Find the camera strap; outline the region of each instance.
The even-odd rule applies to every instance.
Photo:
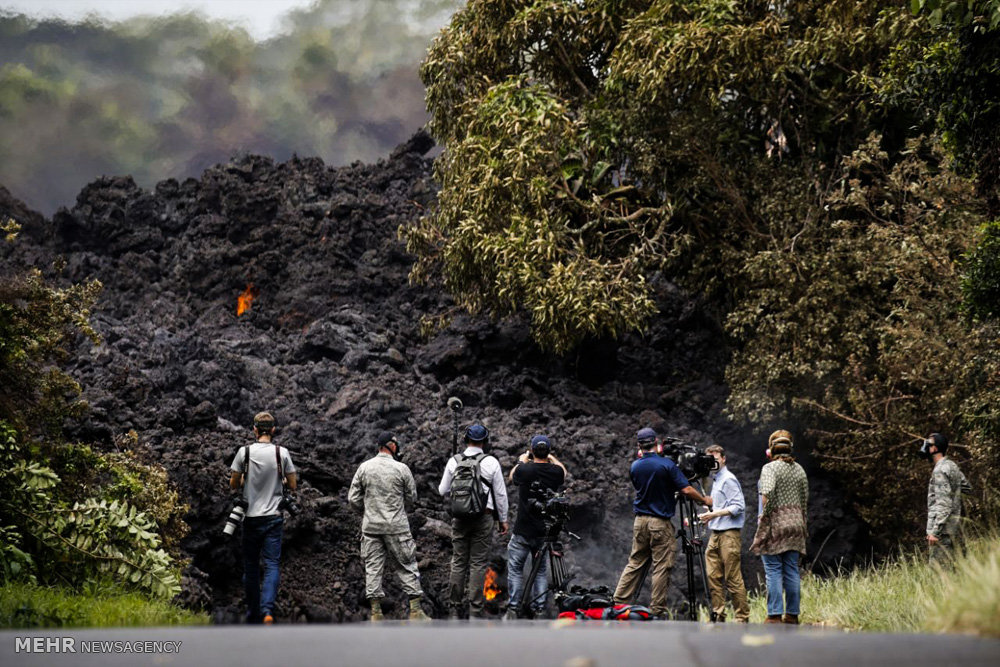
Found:
[[[284,488],[286,483],[286,479],[284,473],[282,460],[280,454],[280,449],[279,445],[275,444],[274,447],[276,462],[276,470],[278,477],[280,485]]]
[[[243,476],[242,482],[244,487],[246,487],[249,473],[250,449],[249,445],[244,446]]]

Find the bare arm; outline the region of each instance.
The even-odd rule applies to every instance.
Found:
[[[288,486],[290,490],[295,491],[297,488],[297,473],[289,473],[286,477],[287,486]]]
[[[242,473],[234,471],[231,471],[231,476],[229,482],[230,489],[235,490],[239,489],[242,485]]]
[[[711,499],[698,492],[694,487],[690,485],[681,489],[681,493],[702,505],[709,506],[711,505]]]

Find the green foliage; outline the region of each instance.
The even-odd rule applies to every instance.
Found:
[[[16,221],[11,218],[8,218],[0,222],[0,231],[4,234],[6,242],[13,242],[20,230],[20,226]]]
[[[966,311],[974,318],[983,320],[992,319],[1000,319],[1000,221],[993,221],[982,226],[979,231],[981,240],[967,256],[963,266],[964,272],[961,284]]]
[[[149,599],[141,595],[124,591],[120,586],[92,586],[82,593],[60,587],[40,587],[35,585],[6,583],[0,586],[0,628],[71,627],[148,627],[209,624],[207,615],[184,610],[166,601]]]
[[[937,143],[913,139],[896,162],[881,147],[875,135],[843,163],[839,184],[825,201],[826,216],[800,234],[793,253],[759,253],[744,262],[745,282],[756,287],[730,313],[726,326],[741,345],[726,373],[733,392],[728,406],[735,417],[751,421],[807,418],[817,455],[828,468],[841,472],[861,515],[881,534],[920,537],[928,470],[913,457],[914,443],[932,429],[967,436],[953,451],[981,491],[975,510],[996,509],[983,490],[999,482],[993,462],[996,450],[982,430],[986,424],[967,419],[969,398],[983,399],[996,392],[998,333],[993,327],[967,328],[958,299],[961,263],[983,209],[968,183],[952,172]],[[884,503],[900,509],[889,514],[880,510]]]
[[[440,279],[464,307],[502,317],[524,309],[531,317],[535,338],[546,348],[564,352],[586,336],[615,335],[640,328],[654,311],[646,277],[664,267],[711,292],[729,279],[719,267],[733,260],[731,248],[790,236],[812,216],[818,188],[829,186],[831,162],[858,143],[871,125],[868,81],[895,42],[921,29],[906,12],[882,12],[878,3],[796,2],[771,10],[757,3],[683,2],[578,3],[561,0],[529,2],[470,2],[434,43],[422,67],[432,131],[447,147],[436,166],[441,188],[437,209],[418,223],[400,231],[418,257],[413,280]]]
[[[186,527],[181,518],[188,508],[180,503],[162,468],[143,464],[134,453],[100,455],[85,447],[64,445],[60,434],[64,419],[84,408],[76,400],[78,385],[55,366],[79,332],[97,343],[98,337],[87,320],[101,283],[55,288],[46,283],[37,269],[24,276],[0,278],[0,513],[3,517],[0,569],[4,581],[59,581],[76,587],[110,578],[158,597],[171,597],[179,591],[179,575],[173,559],[160,543],[176,555]],[[119,445],[137,445],[137,435],[131,432]]]
[[[69,504],[58,499],[59,476],[49,467],[31,457],[18,443],[16,431],[0,420],[0,508],[15,524],[4,529],[7,535],[17,540],[0,553],[4,559],[1,570],[13,580],[32,574],[36,578],[58,579],[73,585],[113,578],[124,585],[142,589],[157,597],[170,598],[179,592],[179,577],[171,557],[161,548],[154,519],[126,501],[89,498]],[[34,567],[27,571],[24,566],[31,563],[32,558],[25,559],[26,552],[33,552]]]
[[[923,13],[937,29],[930,40],[900,45],[899,54],[881,85],[882,93],[890,98],[902,99],[936,121],[945,142],[954,155],[958,172],[974,177],[994,219],[1000,215],[1000,101],[996,93],[1000,86],[1000,0],[972,0],[968,2],[945,2],[941,0],[913,0],[913,11]]]
[[[89,312],[102,286],[98,281],[61,288],[51,287],[43,279],[39,270],[33,270],[23,277],[0,278],[0,419],[12,423],[18,430],[27,431],[29,424],[37,430],[56,432],[61,428],[63,418],[81,407],[72,401],[79,389],[71,378],[47,365],[65,355],[65,347],[79,331],[95,341],[99,338],[89,324]]]
[[[467,310],[502,317],[524,312],[540,345],[560,353],[587,337],[640,329],[653,310],[648,279],[657,272],[710,299],[722,314],[734,348],[726,376],[732,390],[728,408],[733,419],[767,426],[776,421],[804,424],[807,440],[825,466],[842,474],[860,512],[880,534],[920,537],[927,469],[909,455],[916,440],[931,430],[948,431],[963,467],[976,484],[975,512],[996,512],[998,411],[1000,358],[997,326],[967,322],[960,301],[963,266],[978,228],[992,210],[998,102],[994,51],[1000,43],[988,22],[952,23],[947,4],[936,26],[905,3],[806,0],[784,3],[652,0],[596,2],[498,0],[469,3],[435,42],[422,67],[432,131],[446,147],[436,166],[441,188],[437,209],[400,233],[418,258],[411,278],[440,281]]]
[[[928,15],[930,21],[936,25],[947,24],[962,26],[973,26],[978,30],[996,30],[1000,25],[1000,0],[968,0],[964,2],[960,2],[953,0],[911,0],[911,8],[914,14],[923,12]]]

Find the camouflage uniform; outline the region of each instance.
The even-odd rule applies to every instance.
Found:
[[[935,464],[928,488],[928,516],[926,530],[927,534],[938,538],[938,544],[930,544],[930,561],[942,561],[951,557],[955,545],[959,538],[959,529],[961,514],[961,493],[970,491],[969,484],[955,462],[945,456]]]
[[[422,596],[416,557],[415,543],[411,534],[406,511],[412,508],[417,498],[415,482],[408,467],[384,452],[361,464],[352,481],[348,498],[354,508],[363,511],[361,551],[366,573],[366,598],[379,599],[383,598],[382,581],[387,554],[391,557],[395,571],[406,594],[412,598]]]

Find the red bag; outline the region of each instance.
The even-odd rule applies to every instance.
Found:
[[[562,619],[601,620],[617,620],[621,621],[636,620],[649,620],[652,615],[651,611],[648,607],[637,605],[616,604],[610,607],[574,610],[560,613],[557,618]]]

